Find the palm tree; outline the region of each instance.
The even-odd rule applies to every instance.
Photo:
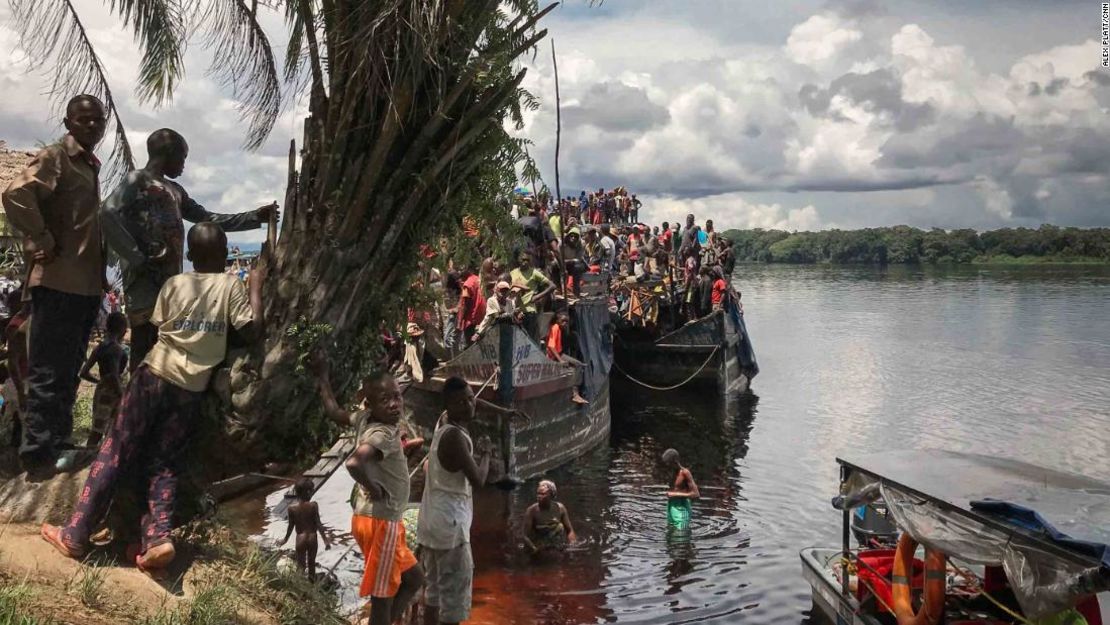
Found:
[[[246,147],[259,147],[268,136],[283,104],[282,81],[269,41],[257,18],[257,11],[283,11],[289,28],[288,52],[282,65],[287,96],[302,85],[309,90],[309,115],[305,121],[299,172],[294,171],[295,151],[290,149],[290,178],[280,235],[273,244],[266,296],[268,335],[263,345],[229,358],[229,368],[213,385],[220,409],[212,411],[222,471],[269,456],[315,451],[329,432],[313,414],[314,389],[297,368],[308,350],[324,342],[330,354],[337,380],[347,384],[371,367],[380,346],[380,322],[400,309],[411,279],[417,247],[457,228],[460,215],[495,212],[498,199],[513,188],[526,145],[508,134],[506,124],[522,125],[522,111],[537,105],[521,85],[524,74],[517,61],[546,35],[536,24],[554,5],[540,11],[536,0],[268,0],[208,0],[200,10],[181,0],[110,0],[112,12],[133,31],[141,47],[138,95],[157,104],[171,97],[183,71],[183,51],[188,34],[199,25],[210,33],[205,42],[214,52],[214,70],[233,91],[247,125]],[[116,139],[107,170],[118,176],[132,166],[131,152],[103,70],[71,0],[10,0],[25,48],[54,73],[53,93],[58,97],[85,91],[101,97],[110,110]]]

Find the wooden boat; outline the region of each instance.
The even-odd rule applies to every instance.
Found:
[[[814,606],[832,622],[856,625],[880,625],[915,622],[931,624],[1076,623],[1103,625],[1103,616],[1097,595],[1110,588],[1110,484],[1013,460],[932,450],[882,453],[851,460],[840,460],[843,496],[833,500],[843,519],[841,547],[811,547],[800,551],[804,579],[811,585]],[[853,550],[850,539],[857,510],[881,499],[896,529],[902,531],[897,550],[861,539],[862,547]],[[929,616],[911,617],[912,604],[892,596],[892,590],[908,585],[907,598],[915,596],[919,586],[933,584],[935,611]],[[893,576],[892,563],[898,559],[913,563],[913,575]],[[926,557],[926,565],[913,556],[917,544],[924,544],[944,557]]]
[[[508,323],[498,323],[456,357],[440,365],[423,381],[413,383],[404,398],[415,423],[429,439],[443,410],[442,387],[447,378],[455,375],[466,379],[480,400],[522,412],[525,418],[511,418],[492,414],[479,405],[476,422],[470,426],[472,437],[488,436],[493,445],[489,482],[526,480],[573,460],[607,439],[610,431],[609,378],[612,352],[607,295],[603,293],[584,297],[569,306],[573,336],[584,366],[580,368],[558,363],[547,358],[545,348],[518,326]],[[576,386],[589,404],[578,404],[571,400]]]
[[[751,344],[735,295],[727,298],[724,308],[699,319],[686,321],[679,303],[672,303],[664,292],[653,305],[660,306],[653,314],[656,323],[636,323],[635,315],[620,314],[615,326],[614,350],[615,368],[619,375],[644,387],[661,391],[689,387],[710,391],[719,396],[732,396],[746,391],[758,370]],[[631,306],[642,305],[643,290]]]

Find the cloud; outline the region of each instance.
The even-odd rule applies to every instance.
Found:
[[[691,199],[686,199],[669,196],[645,196],[643,200],[645,205],[644,213],[651,223],[660,223],[664,221],[684,223],[686,214],[694,214],[699,223],[712,219],[718,229],[737,228],[746,229],[755,228],[789,230],[812,230],[828,224],[822,222],[814,205],[807,205],[795,208],[785,208],[780,203],[767,204],[748,201],[740,194],[730,193]]]
[[[615,81],[599,82],[585,97],[563,106],[564,119],[571,125],[591,125],[601,130],[619,132],[644,131],[664,123],[670,118],[667,109],[651,101],[644,89]]]
[[[560,168],[563,191],[625,185],[651,201],[645,214],[658,221],[692,212],[716,218],[720,226],[809,228],[907,223],[943,227],[1034,225],[1040,220],[1079,225],[1109,225],[1110,73],[1099,67],[1101,45],[1040,6],[1028,13],[984,11],[970,3],[945,3],[939,6],[854,0],[751,6],[728,2],[682,3],[646,0],[635,3],[607,3],[599,8],[562,7],[544,20],[558,46],[563,125]],[[157,110],[134,98],[136,44],[100,2],[75,2],[103,59],[141,164],[146,133],[169,126],[185,134],[192,148],[183,183],[208,209],[228,213],[252,208],[284,195],[285,157],[290,137],[301,137],[304,101],[284,111],[269,142],[255,153],[240,149],[245,131],[231,94],[204,73],[209,57],[200,44],[188,48],[186,78],[172,103]],[[27,57],[19,51],[6,4],[0,9],[0,72],[2,137],[17,148],[55,139],[61,129],[47,102],[42,75],[27,72]],[[530,151],[552,183],[555,130],[554,77],[547,52],[529,58],[525,86],[541,99],[542,109],[527,113],[523,136],[535,142]],[[264,13],[263,21],[280,58],[286,33],[280,14]],[[261,231],[232,238],[261,238]]]
[[[791,32],[785,46],[786,55],[791,60],[802,65],[813,65],[827,62],[843,49],[860,40],[863,36],[860,31],[850,27],[834,15],[818,14],[797,25]]]

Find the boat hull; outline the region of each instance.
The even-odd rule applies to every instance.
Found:
[[[574,384],[553,385],[543,394],[517,394],[510,407],[521,411],[528,419],[506,418],[480,408],[470,429],[472,437],[488,436],[494,447],[489,482],[505,480],[521,481],[535,477],[575,459],[608,439],[611,425],[609,385],[606,381],[601,392],[588,404],[577,404],[571,400]],[[433,384],[423,384],[409,389],[405,397],[407,407],[412,411],[412,420],[429,436],[443,410],[442,396]],[[495,399],[496,391],[488,388],[480,396],[490,401]]]
[[[842,551],[835,549],[811,547],[803,550],[799,554],[802,562],[803,578],[811,585],[814,608],[822,613],[830,622],[839,625],[881,625],[880,621],[872,615],[859,612],[859,602],[852,596],[846,597],[842,592],[839,581],[826,563],[840,558]]]
[[[726,311],[716,311],[708,316],[689,323],[657,340],[633,329],[620,331],[614,343],[614,358],[618,373],[634,382],[661,390],[670,390],[674,387],[698,389],[724,395],[742,393],[748,389],[750,380],[743,370],[737,354],[741,336],[738,328]]]

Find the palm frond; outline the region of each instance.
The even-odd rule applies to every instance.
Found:
[[[301,12],[292,7],[292,3],[290,3],[291,10],[287,11],[287,21],[290,32],[284,63],[284,77],[286,82],[297,83],[303,74],[305,57],[304,46],[304,23]]]
[[[181,6],[177,0],[111,0],[111,7],[123,20],[125,25],[132,26],[136,39],[140,42],[141,54],[137,92],[140,99],[159,105],[171,98],[176,84],[183,74],[183,58],[186,36],[186,31]]]
[[[88,94],[99,98],[106,106],[114,142],[103,171],[105,180],[110,183],[121,180],[134,166],[133,155],[109,85],[104,68],[71,1],[67,0],[10,0],[13,18],[20,36],[20,45],[32,60],[32,69],[49,71],[51,78],[51,85],[48,93],[57,111],[72,97],[79,94]]]
[[[279,114],[282,99],[280,81],[272,49],[263,29],[247,4],[242,0],[214,0],[205,18],[210,31],[205,43],[213,50],[213,62],[209,72],[231,90],[238,103],[241,119],[249,125],[244,145],[249,149],[257,149],[266,140]]]

